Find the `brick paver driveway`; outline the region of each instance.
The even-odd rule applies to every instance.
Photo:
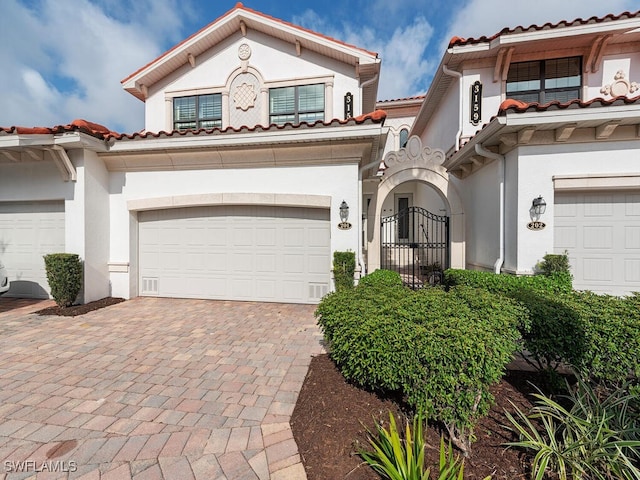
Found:
[[[37,478],[128,479],[306,479],[288,423],[312,355],[322,353],[321,336],[313,318],[314,306],[194,300],[139,298],[78,317],[37,316],[24,308],[0,312],[0,478],[32,478],[38,471]]]

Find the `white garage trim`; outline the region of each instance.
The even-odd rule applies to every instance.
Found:
[[[296,303],[316,303],[328,292],[330,283],[330,209],[253,205],[217,205],[142,211],[138,212],[139,238],[139,294],[145,296],[265,301]]]
[[[65,252],[65,218],[64,201],[39,201],[37,202],[0,202],[0,256],[9,274],[11,285],[8,296],[35,298],[48,298],[50,289],[46,277],[43,256],[50,253]]]
[[[604,175],[597,175],[567,176],[553,176],[554,188],[557,191],[582,190],[619,190],[640,189],[640,174],[630,174],[622,175],[618,174]]]
[[[127,202],[128,211],[138,211],[185,207],[224,205],[258,205],[321,208],[331,208],[331,197],[322,195],[279,194],[273,193],[212,193],[208,194],[182,195],[131,200]]]
[[[554,253],[568,252],[574,278],[574,288],[618,295],[626,295],[633,291],[640,291],[640,190],[620,191],[589,191],[576,192],[556,192],[554,204]]]

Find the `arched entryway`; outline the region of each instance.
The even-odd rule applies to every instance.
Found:
[[[385,268],[392,264],[410,265],[419,269],[422,277],[439,267],[464,268],[464,219],[461,200],[453,185],[449,181],[449,176],[442,164],[445,157],[443,151],[422,146],[421,140],[414,136],[409,139],[406,148],[388,154],[385,158],[386,170],[369,203],[367,231],[367,255],[368,271]]]

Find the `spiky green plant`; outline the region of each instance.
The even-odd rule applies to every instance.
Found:
[[[369,442],[374,451],[359,450],[359,455],[378,473],[384,478],[390,480],[430,480],[430,468],[425,468],[425,450],[424,427],[426,420],[421,414],[413,416],[413,428],[406,422],[404,438],[402,438],[397,426],[395,418],[391,412],[389,418],[389,430],[378,424],[376,435],[367,429]],[[463,480],[464,470],[464,461],[454,454],[451,442],[446,446],[443,438],[441,436],[439,459],[439,474],[436,480]],[[490,480],[489,476],[483,480]]]
[[[606,394],[601,399],[596,390],[583,380],[579,380],[575,390],[569,389],[570,395],[561,397],[569,404],[568,408],[540,393],[534,394],[536,401],[528,416],[515,406],[515,417],[506,411],[506,415],[521,439],[506,445],[531,450],[535,454],[532,463],[532,479],[542,480],[547,472],[554,472],[559,480],[640,480],[640,471],[637,467],[640,442],[640,418],[638,414],[638,398],[625,386]]]

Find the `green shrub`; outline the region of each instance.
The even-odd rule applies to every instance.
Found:
[[[339,252],[341,251],[335,251],[333,257],[333,269],[335,285],[336,290],[351,289],[354,285],[354,275],[356,263],[355,262],[355,253],[351,251]]]
[[[58,306],[67,308],[72,305],[75,301],[82,287],[83,267],[78,255],[77,254],[55,253],[44,256],[45,267],[48,281],[51,290],[51,294]]]
[[[573,365],[579,373],[591,381],[615,384],[630,378],[640,378],[640,365],[637,361],[637,353],[640,349],[640,295],[634,295],[624,298],[573,291],[560,270],[566,267],[563,256],[545,256],[550,276],[540,275],[529,277],[517,277],[476,271],[448,270],[445,274],[445,282],[448,286],[461,285],[481,287],[514,299],[525,307],[531,319],[529,331],[521,330],[524,348],[530,355],[530,363],[539,369],[554,371],[561,363]]]
[[[346,378],[361,386],[371,389],[402,392],[410,404],[435,420],[442,421],[448,428],[452,441],[468,455],[474,425],[488,410],[493,400],[488,386],[499,381],[516,348],[520,336],[518,328],[527,329],[520,322],[527,317],[524,309],[511,300],[479,289],[459,287],[447,292],[441,288],[427,289],[415,292],[402,286],[397,274],[390,272],[374,272],[350,292],[334,292],[323,299],[316,312],[332,357]]]
[[[640,476],[640,471],[634,464],[638,466],[640,441],[640,414],[637,396],[629,393],[628,387],[624,386],[601,398],[587,382],[580,380],[575,391],[569,389],[570,395],[556,401],[539,393],[533,396],[537,399],[532,410],[528,415],[516,408],[516,417],[506,412],[515,432],[519,434],[519,441],[507,444],[530,451],[534,454],[532,462],[532,478],[543,479],[546,472],[553,472],[560,480],[587,479],[616,479],[637,480]]]
[[[624,298],[606,295],[598,295],[591,292],[575,292],[566,300],[571,302],[571,306],[580,320],[584,337],[584,345],[578,356],[568,359],[581,375],[591,381],[607,384],[618,384],[628,379],[640,380],[640,363],[637,356],[640,351],[640,310],[636,296]]]
[[[383,289],[389,287],[398,287],[403,285],[401,277],[399,273],[389,270],[379,269],[367,275],[360,279],[359,285],[374,287]]]
[[[483,288],[495,293],[506,295],[511,295],[515,292],[522,290],[529,290],[546,293],[568,293],[572,291],[571,284],[566,283],[565,279],[557,276],[533,275],[519,276],[504,274],[497,274],[490,272],[470,270],[449,269],[444,272],[444,282],[445,286],[449,287],[457,285],[464,285],[479,288]]]
[[[572,287],[572,280],[573,278],[570,272],[570,268],[568,255],[566,252],[563,254],[548,254],[543,257],[543,261],[536,266],[542,275],[553,278],[557,282],[567,286],[570,290]]]

